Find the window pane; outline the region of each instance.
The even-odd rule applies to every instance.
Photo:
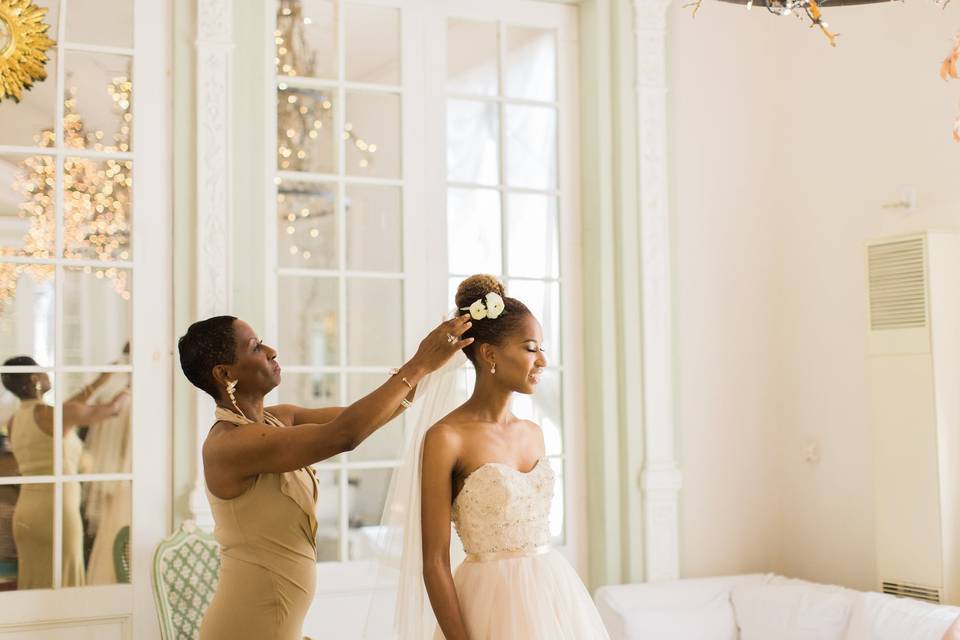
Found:
[[[499,123],[497,103],[459,100],[447,100],[447,173],[449,181],[491,185],[496,185],[499,181],[499,164],[498,151]]]
[[[392,187],[349,185],[346,190],[347,264],[350,270],[398,272],[403,271],[403,226],[400,188]]]
[[[397,460],[400,456],[404,441],[404,420],[402,415],[376,431],[357,448],[348,454],[350,462],[365,461],[386,461]],[[371,392],[386,382],[390,377],[388,373],[379,374],[359,373],[347,375],[348,383],[348,402],[353,403]]]
[[[49,484],[0,486],[0,572],[4,590],[49,589],[53,584],[53,573],[54,485]],[[77,557],[69,558],[72,567],[76,567]],[[67,585],[67,575],[64,571],[64,584]],[[64,557],[64,566],[69,559]],[[82,557],[78,560],[82,565]]]
[[[487,189],[466,189],[450,188],[447,194],[447,228],[449,269],[451,273],[466,275],[477,273],[498,274],[502,273],[500,193],[496,191]]]
[[[508,248],[508,263],[510,275],[522,277],[541,278],[559,278],[559,253],[557,200],[554,196],[520,193],[507,194],[508,230],[507,236]]]
[[[70,365],[86,365],[91,366],[113,364],[127,361],[123,355],[132,335],[131,271],[126,269],[82,267],[64,269],[63,294],[63,363]]]
[[[320,173],[336,173],[337,146],[334,129],[334,91],[327,89],[295,89],[281,83],[278,87],[277,114],[277,168],[281,170]]]
[[[402,363],[403,347],[403,293],[401,280],[352,278],[347,283],[348,327],[348,364],[355,366],[380,366],[389,367],[398,366]]]
[[[401,149],[400,96],[395,94],[352,93],[347,94],[347,108],[344,136],[346,147],[346,167],[348,175],[369,176],[384,178],[399,178],[401,171]]]
[[[133,48],[133,0],[69,0],[69,10],[66,15],[66,40],[71,43],[79,43],[128,48]],[[55,28],[56,22],[51,22],[51,29]]]
[[[318,366],[335,366],[339,364],[339,284],[336,278],[295,277],[281,276],[279,280],[279,299],[284,312],[278,314],[279,330],[278,360],[283,364]]]
[[[506,181],[510,186],[537,189],[557,189],[557,113],[554,108],[511,105],[506,105],[505,110],[507,140],[506,145]]]
[[[283,181],[278,186],[277,198],[278,228],[278,261],[281,267],[329,269],[336,268],[339,262],[336,202],[336,185],[327,183]]]
[[[115,151],[126,152],[132,150],[132,57],[107,54],[79,52],[67,52],[65,56],[65,115],[63,124],[65,145],[69,148],[84,148],[102,151]]]
[[[524,27],[507,27],[505,92],[508,97],[544,101],[553,101],[557,100],[556,79],[556,38],[554,32]]]
[[[108,261],[124,261],[132,259],[131,235],[132,231],[132,162],[117,160],[96,160],[67,157],[64,164],[64,254],[65,258]]]
[[[400,65],[401,61],[400,40],[400,14],[399,9],[349,4],[345,8],[346,60],[346,79],[350,81],[396,85],[400,83]]]
[[[452,19],[448,21],[447,34],[447,87],[450,92],[489,95],[496,95],[498,91],[498,25],[494,22],[480,22]]]
[[[368,470],[350,470],[349,507],[348,560],[360,560],[374,557],[377,551],[381,533],[380,521],[391,476],[392,469],[372,469]]]
[[[509,296],[518,299],[525,304],[539,321],[543,329],[544,346],[549,361],[553,364],[559,364],[561,360],[560,292],[559,283],[523,280],[511,280],[507,286],[507,292]]]
[[[547,369],[542,373],[540,382],[533,395],[514,394],[512,408],[515,415],[520,418],[529,420],[541,426],[544,436],[547,455],[559,455],[563,453],[562,412],[562,394],[561,375],[559,371]]]
[[[65,502],[68,495],[73,501],[72,493],[79,492],[82,500],[82,535],[79,541],[77,534],[69,527],[64,528],[64,556],[76,554],[78,542],[82,545],[80,558],[84,557],[83,550],[89,548],[85,570],[86,586],[130,583],[132,538],[132,526],[131,481],[68,483],[64,485]]]
[[[341,503],[339,471],[325,469],[316,471],[319,488],[316,515],[318,523],[318,528],[316,537],[317,555],[317,561],[340,561],[340,507]]]
[[[337,26],[336,3],[326,0],[280,0],[277,6],[277,28],[274,34],[276,58],[276,72],[278,76],[297,76],[331,78],[337,78]]]
[[[25,265],[0,263],[0,349],[4,359],[15,356],[29,356],[42,366],[54,366],[55,309],[54,302],[54,267],[42,265]]]
[[[54,158],[49,156],[19,156],[5,155],[0,158],[0,217],[0,254],[45,258],[54,258],[56,237],[55,222],[56,179]]]
[[[76,438],[82,443],[82,451],[76,472],[86,474],[109,473],[129,473],[131,469],[131,442],[130,419],[132,413],[131,394],[131,375],[127,373],[83,374],[62,374],[64,400],[75,398],[95,407],[106,415],[100,419],[83,423],[70,431],[64,436],[72,441]],[[70,452],[70,447],[66,443],[64,449],[65,461]]]

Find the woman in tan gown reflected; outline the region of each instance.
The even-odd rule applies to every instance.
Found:
[[[473,341],[459,339],[470,326],[469,315],[445,322],[425,337],[414,357],[391,375],[382,386],[349,407],[309,409],[293,405],[264,406],[264,397],[282,380],[276,350],[264,344],[248,324],[231,316],[221,316],[194,323],[178,342],[180,361],[186,378],[217,401],[216,420],[205,441],[202,453],[206,484],[215,523],[215,535],[222,549],[219,584],[201,625],[200,640],[300,640],[302,624],[314,594],[316,563],[315,539],[317,524],[315,515],[318,487],[310,465],[351,450],[411,403],[416,385],[426,374],[441,367],[454,353]]]
[[[20,406],[8,423],[9,443],[21,476],[54,475],[54,410],[42,398],[52,387],[47,373],[4,373],[0,378],[4,387],[20,399]],[[17,589],[51,588],[53,584],[54,496],[53,484],[22,484],[13,517],[13,533],[17,551]],[[87,399],[111,374],[101,374],[96,380],[63,403],[63,475],[76,475],[83,444],[76,433],[76,426],[94,423],[121,412],[128,396],[124,390],[106,404],[86,404]],[[63,525],[62,586],[82,586],[85,582],[83,555],[83,531],[80,513],[80,486],[78,482],[63,483],[62,517]],[[31,357],[23,356],[7,360],[3,366],[38,366]]]

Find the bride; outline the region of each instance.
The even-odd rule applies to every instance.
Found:
[[[510,640],[606,640],[608,636],[585,586],[563,556],[550,547],[549,512],[556,478],[547,458],[541,427],[511,414],[510,401],[514,393],[532,394],[547,363],[540,324],[522,302],[505,296],[503,285],[493,276],[476,275],[461,283],[456,294],[457,308],[469,311],[474,321],[467,335],[475,341],[463,350],[477,372],[473,395],[456,407],[456,374],[465,361],[453,362],[424,382],[418,421],[403,464],[394,474],[384,518],[385,529],[395,538],[387,547],[399,552],[400,580],[394,625],[400,640]],[[455,571],[451,572],[451,520],[467,556]]]

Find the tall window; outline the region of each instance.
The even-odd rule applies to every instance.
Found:
[[[563,286],[560,247],[559,122],[566,114],[558,96],[558,37],[555,29],[515,25],[507,21],[483,21],[451,18],[447,21],[446,126],[446,215],[450,301],[461,279],[473,273],[497,274],[504,282],[509,296],[523,301],[541,322],[549,365],[534,396],[516,396],[513,411],[542,425],[548,456],[559,478],[551,518],[554,537],[564,537],[564,500],[563,339],[560,309]]]
[[[283,305],[277,316],[278,343],[285,370],[279,401],[314,406],[349,404],[377,388],[404,359],[404,235],[402,209],[405,185],[401,143],[401,13],[398,8],[321,0],[281,0],[275,4],[276,161],[274,222],[278,296]],[[403,423],[399,420],[377,432],[357,450],[317,465],[320,482],[318,552],[320,560],[356,560],[371,557],[388,484],[403,442]]]
[[[73,587],[129,581],[129,540],[131,521],[131,446],[129,392],[134,370],[129,357],[132,329],[134,266],[139,247],[134,246],[133,192],[138,169],[137,140],[133,138],[134,108],[133,0],[106,2],[54,0],[36,3],[47,8],[48,36],[58,44],[48,51],[47,78],[25,93],[20,104],[8,99],[0,103],[0,362],[21,355],[20,365],[0,367],[7,388],[0,393],[0,590]],[[114,544],[125,550],[115,564]]]

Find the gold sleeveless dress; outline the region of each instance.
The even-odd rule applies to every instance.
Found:
[[[13,533],[18,555],[18,590],[51,588],[53,584],[54,488],[52,484],[25,484],[21,486],[13,517]],[[54,475],[54,437],[42,431],[34,416],[35,408],[41,404],[40,400],[23,400],[13,419],[10,445],[22,476]],[[63,522],[62,586],[81,586],[85,584],[83,553],[83,530],[80,512],[81,491],[79,482],[64,482],[63,487],[62,518]],[[74,428],[63,435],[63,475],[77,475],[83,445]]]
[[[315,512],[318,489],[313,469],[305,468],[290,472],[260,474],[242,495],[228,500],[218,498],[207,491],[215,523],[214,534],[221,547],[221,564],[219,581],[214,597],[201,625],[199,640],[302,640],[301,627],[315,591],[316,558],[315,539],[317,527]],[[241,425],[252,422],[237,414],[219,407],[216,412],[216,420]],[[265,412],[265,423],[278,428],[286,428],[275,416]]]

